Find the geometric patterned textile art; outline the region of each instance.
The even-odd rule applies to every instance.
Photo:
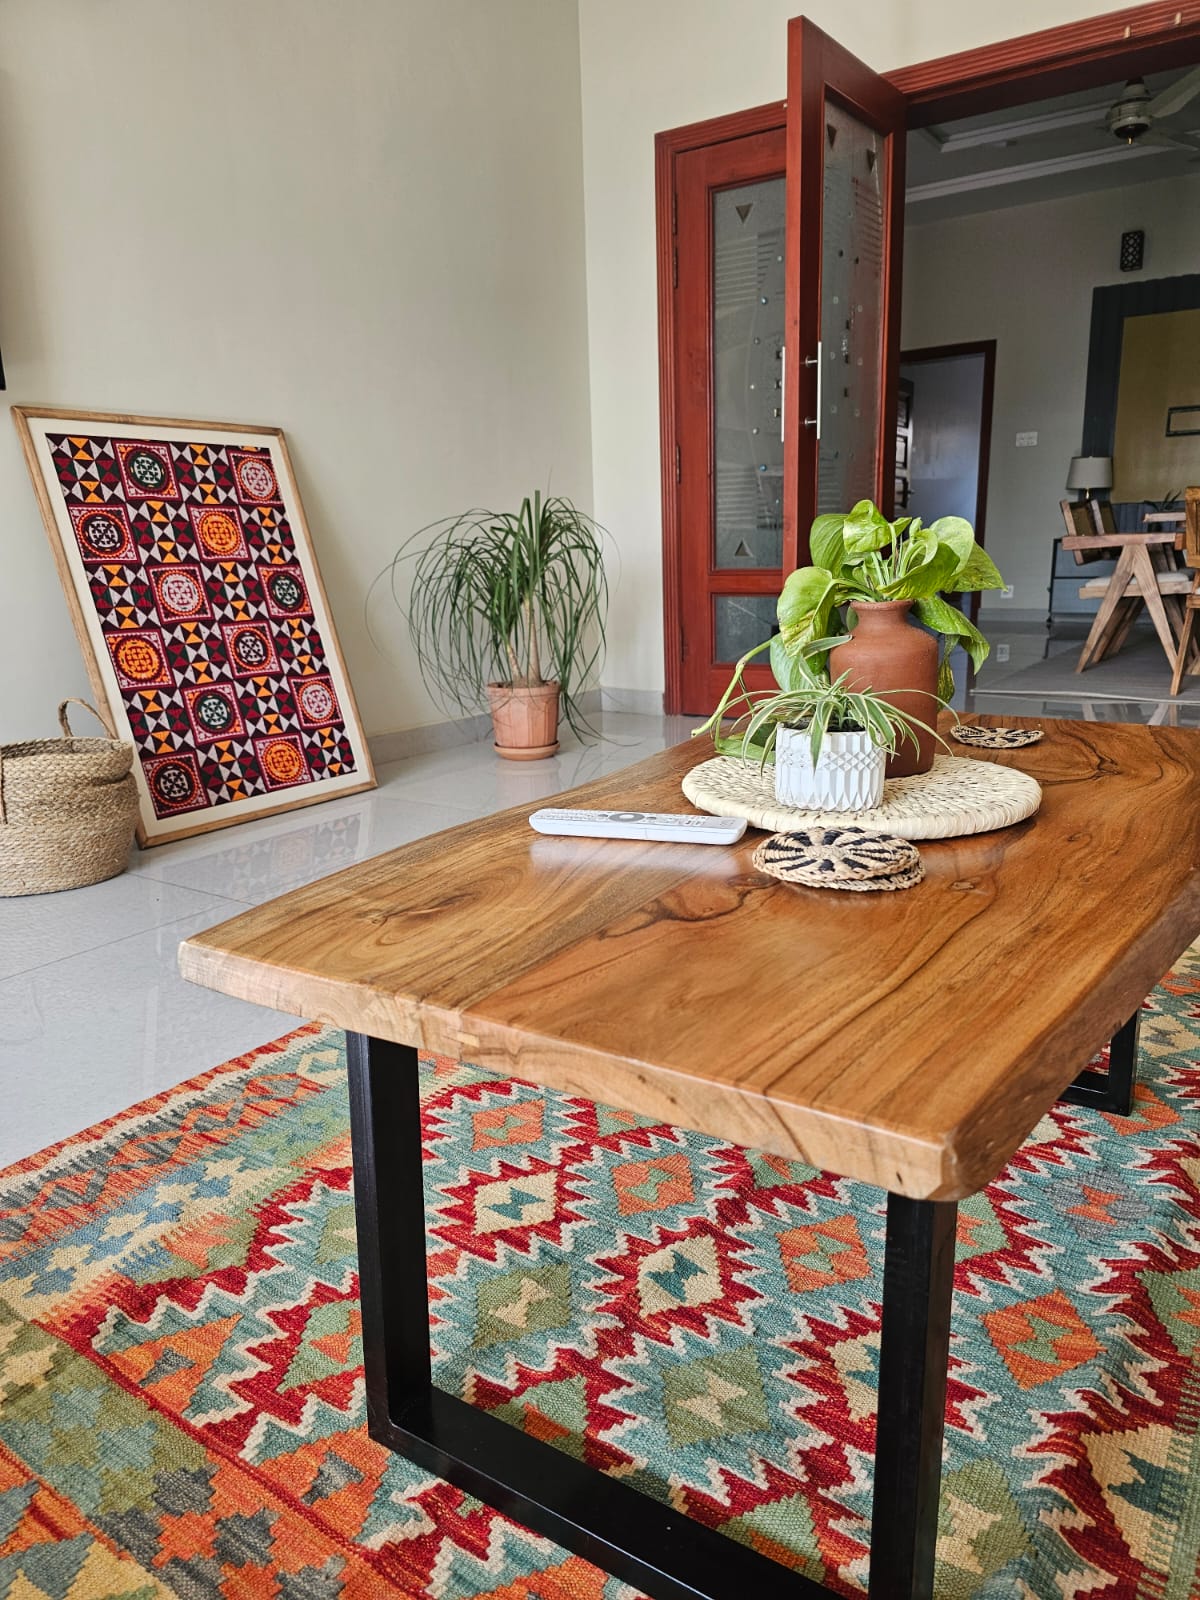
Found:
[[[153,844],[371,787],[373,772],[318,572],[281,430],[16,408],[14,415],[94,691],[138,753],[134,768],[141,808],[139,843]]]
[[[0,1173],[0,1595],[19,1600],[417,1600],[630,1600],[630,1590],[367,1438],[343,1037],[312,1024]],[[437,1058],[423,1062],[428,1252],[435,1379],[447,1389],[848,1596],[863,1593],[867,1568],[884,1219],[881,1192],[757,1152]],[[1140,1078],[1132,1117],[1062,1106],[1043,1119],[995,1182],[960,1206],[935,1593],[939,1600],[1191,1600],[1200,1541],[1200,958],[1191,952],[1150,996],[1142,1016]]]

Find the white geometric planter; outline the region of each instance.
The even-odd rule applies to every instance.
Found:
[[[825,733],[816,767],[812,762],[809,732],[780,726],[777,730],[775,748],[775,793],[779,803],[810,810],[856,812],[876,808],[882,801],[887,751],[876,747],[865,732]]]

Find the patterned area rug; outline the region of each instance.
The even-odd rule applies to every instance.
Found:
[[[0,1596],[20,1600],[434,1597],[438,1600],[629,1600],[627,1588],[371,1443],[365,1435],[342,1041],[314,1026],[207,1074],[0,1175]],[[450,1389],[850,1595],[865,1584],[883,1219],[879,1193],[782,1161],[438,1060],[427,1065],[427,1187],[437,1380]],[[1151,997],[1144,1018],[1142,1080],[1131,1120],[1073,1107],[1047,1117],[996,1183],[961,1208],[937,1596],[1184,1600],[1197,1592],[1200,1285],[1200,958],[1191,954]]]

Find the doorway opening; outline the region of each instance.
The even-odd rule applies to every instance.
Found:
[[[964,518],[973,525],[978,541],[985,544],[996,347],[994,339],[901,350],[899,368],[895,512],[920,518],[926,527],[945,515]],[[978,594],[970,598],[977,609]]]
[[[746,549],[757,562],[756,540],[738,535],[731,546],[741,565],[717,561],[717,515],[727,518],[733,503],[727,486],[718,508],[719,459],[733,459],[766,479],[774,464],[746,441],[763,439],[764,420],[728,392],[729,371],[719,379],[726,413],[759,433],[716,432],[714,209],[723,185],[693,191],[690,208],[680,190],[679,171],[691,154],[749,136],[774,151],[769,170],[738,169],[740,185],[779,175],[779,139],[788,137],[788,107],[778,103],[659,136],[656,153],[659,231],[660,375],[663,464],[664,592],[667,710],[708,713],[742,639],[728,625],[717,635],[717,611],[744,621],[746,637],[764,638],[763,624],[784,573],[807,558],[805,531],[817,504],[816,466],[804,469],[816,399],[820,286],[811,276],[800,298],[794,262],[788,259],[785,370],[770,374],[783,441],[782,527],[768,530],[781,546],[779,566],[749,566]],[[1177,75],[1200,59],[1200,0],[1179,5],[1144,5],[904,69],[877,79],[807,24],[792,24],[791,137],[794,146],[810,99],[795,60],[798,25],[822,44],[843,75],[837,90],[864,104],[876,83],[902,95],[909,136],[950,123],[1015,120],[1011,109],[1068,95],[1095,99],[1104,87],[1162,73]],[[880,362],[879,438],[893,438],[899,383],[899,260],[879,267],[887,282],[883,342],[891,341],[890,382],[887,350]],[[975,515],[1004,571],[993,453],[990,517],[986,477]],[[911,340],[913,356],[931,345],[996,342],[986,327],[949,327]],[[899,485],[881,444],[876,499],[887,508]],[[789,251],[800,228],[790,191],[786,223]],[[1070,454],[1084,453],[1083,395]],[[892,178],[903,174],[903,137],[886,167]],[[798,162],[789,144],[785,163],[789,183],[796,183]],[[756,533],[761,490],[737,513],[745,523],[753,501]],[[992,354],[992,370],[1007,360],[1002,340]],[[700,335],[688,335],[681,314],[697,319]],[[1012,293],[1036,293],[1036,281],[1017,282]],[[805,191],[810,208],[815,188],[810,174]],[[809,77],[819,51],[809,44]],[[859,68],[861,91],[855,87],[852,68]],[[985,442],[978,465],[989,466]],[[1054,528],[1046,527],[1047,559]],[[788,495],[795,501],[789,525]]]

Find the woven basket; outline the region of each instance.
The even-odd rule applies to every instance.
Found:
[[[132,771],[133,745],[117,739],[104,717],[84,701],[64,700],[57,711],[63,737],[0,746],[0,896],[7,897],[52,892],[89,885],[112,877],[124,871],[138,815],[138,796]],[[91,711],[104,726],[109,737],[75,738],[68,721],[67,706],[73,703]]]

